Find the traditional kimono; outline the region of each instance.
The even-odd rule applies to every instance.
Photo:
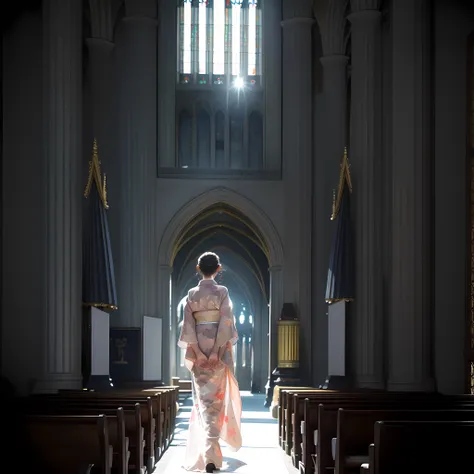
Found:
[[[201,280],[198,286],[189,291],[184,313],[184,320],[178,344],[181,348],[186,349],[185,364],[190,371],[192,379],[193,405],[190,417],[186,454],[183,468],[193,471],[204,471],[207,463],[214,463],[217,469],[222,467],[222,455],[218,439],[223,440],[231,449],[237,451],[241,446],[240,418],[242,409],[239,388],[235,377],[232,353],[232,345],[237,342],[238,336],[235,326],[232,306],[227,288],[219,285],[213,280]],[[198,344],[202,352],[208,357],[216,343],[218,347],[225,348],[222,357],[214,368],[198,366],[194,364],[196,357],[190,344]]]

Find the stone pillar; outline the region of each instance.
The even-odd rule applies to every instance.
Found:
[[[157,2],[154,0],[126,1],[125,6],[126,17],[121,20],[116,36],[116,57],[120,83],[118,96],[119,104],[119,132],[116,137],[119,141],[120,195],[119,209],[120,217],[120,240],[118,260],[118,291],[119,299],[118,322],[120,326],[141,327],[144,314],[152,317],[157,315],[156,278],[158,255],[158,243],[155,237],[156,148],[157,80]]]
[[[357,384],[361,387],[380,389],[384,387],[383,362],[383,312],[381,242],[382,223],[381,200],[381,99],[382,60],[381,55],[381,13],[378,9],[379,0],[351,0],[352,13],[348,16],[352,26],[352,31],[351,122],[351,133],[350,154],[353,183],[355,241],[355,300],[353,304],[353,324],[349,330],[354,332],[352,338],[354,365],[352,369]]]
[[[318,191],[313,194],[314,209],[313,214],[313,289],[313,340],[316,347],[316,354],[313,354],[313,385],[322,382],[327,377],[328,363],[328,310],[325,298],[329,261],[334,225],[330,220],[333,190],[337,187],[339,176],[340,164],[344,148],[347,144],[347,63],[345,33],[347,0],[333,0],[329,2],[315,2],[314,9],[320,31],[323,55],[320,59],[323,70],[322,93],[316,97],[317,103],[314,110],[315,122],[313,127],[317,142],[313,151],[314,159],[314,168],[313,172],[314,186]]]
[[[43,4],[44,88],[44,209],[45,273],[46,299],[43,307],[44,347],[44,371],[35,388],[35,392],[53,392],[59,389],[76,389],[82,387],[81,364],[81,317],[82,313],[81,290],[81,217],[82,187],[80,170],[81,158],[82,62],[82,0],[45,0]]]
[[[391,305],[388,329],[389,341],[389,390],[433,390],[434,382],[432,377],[431,354],[432,343],[431,328],[433,314],[431,304],[431,253],[433,242],[431,228],[431,169],[430,130],[431,124],[430,9],[428,0],[400,0],[392,5],[392,67],[393,75],[392,98],[393,115],[392,130],[392,187],[392,252]]]
[[[104,170],[108,175],[113,163],[115,168],[113,148],[116,137],[114,137],[115,123],[113,111],[115,94],[115,84],[113,66],[113,54],[114,50],[111,5],[111,0],[89,0],[90,14],[90,37],[85,40],[88,52],[88,61],[86,67],[86,73],[84,91],[86,97],[85,108],[84,132],[86,151],[88,158],[91,151],[94,138],[98,139],[99,156],[104,166]],[[85,160],[86,165],[89,160]]]
[[[176,354],[177,328],[176,319],[172,319],[175,312],[171,309],[172,301],[172,286],[171,282],[172,272],[172,267],[168,264],[160,263],[158,270],[158,284],[155,290],[157,294],[157,299],[159,303],[158,313],[162,316],[163,345],[162,378],[166,382],[169,378],[176,373]],[[169,360],[166,360],[165,354],[169,354]]]
[[[311,256],[312,216],[312,80],[312,27],[314,23],[312,17],[311,2],[304,0],[283,0],[284,19],[282,23],[283,31],[283,101],[283,175],[286,192],[285,229],[285,275],[284,302],[295,304],[301,323],[301,360],[307,361],[301,373],[303,381],[308,382],[311,376],[311,295]]]

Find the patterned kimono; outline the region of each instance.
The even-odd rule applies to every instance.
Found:
[[[217,468],[222,468],[222,455],[219,443],[220,438],[234,451],[240,449],[242,442],[240,429],[241,401],[238,384],[233,372],[232,346],[237,342],[238,336],[235,326],[232,306],[227,288],[219,285],[213,280],[201,280],[198,286],[189,291],[184,313],[184,320],[178,345],[186,351],[185,364],[192,374],[193,406],[190,417],[186,454],[183,468],[192,471],[205,471],[206,464],[214,463]],[[198,344],[202,352],[208,357],[216,343],[218,347],[225,349],[216,367],[199,367],[194,364],[196,357],[190,344]]]

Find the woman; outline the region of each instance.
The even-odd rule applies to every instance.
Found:
[[[193,395],[193,406],[190,418],[186,455],[184,466],[185,470],[211,472],[222,467],[222,454],[219,444],[221,438],[230,448],[236,451],[240,448],[242,443],[240,430],[241,402],[238,384],[233,373],[232,345],[239,339],[235,326],[232,305],[227,288],[216,283],[214,278],[221,269],[219,258],[216,254],[207,251],[198,260],[197,270],[203,276],[198,286],[189,291],[184,313],[184,320],[178,344],[181,348],[186,349],[185,364],[191,372]]]

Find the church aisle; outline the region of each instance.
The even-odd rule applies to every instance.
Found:
[[[255,474],[271,472],[273,474],[297,474],[298,470],[292,466],[290,458],[286,456],[278,445],[277,426],[277,421],[271,417],[268,409],[263,407],[265,395],[253,395],[248,392],[241,392],[243,404],[242,426],[243,446],[238,452],[231,452],[223,445],[224,463],[223,469],[216,472],[224,473]],[[192,404],[191,397],[180,405],[177,421],[175,437],[171,446],[157,464],[153,474],[183,474],[187,472],[181,467],[184,457],[189,416]]]

